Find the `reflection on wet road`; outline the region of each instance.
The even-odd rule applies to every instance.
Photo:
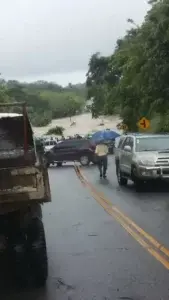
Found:
[[[127,188],[119,188],[116,181],[113,164],[110,161],[108,177],[107,181],[99,181],[97,169],[93,167],[83,169],[83,172],[91,184],[95,187],[98,192],[98,197],[86,186],[82,184],[75,172],[73,167],[65,166],[62,168],[51,168],[49,171],[52,194],[52,203],[44,205],[43,214],[48,249],[49,265],[49,277],[46,289],[17,291],[4,291],[1,299],[14,300],[28,299],[37,300],[103,300],[130,299],[137,300],[150,299],[155,300],[164,299],[168,299],[169,291],[168,285],[169,279],[168,271],[161,262],[160,262],[140,244],[122,224],[123,219],[119,216],[121,223],[116,219],[117,215],[110,214],[110,207],[106,207],[106,203],[99,203],[100,195],[104,196],[105,200],[108,199],[107,205],[111,206],[111,202],[115,207],[121,211],[147,232],[152,235],[159,241],[169,247],[169,241],[167,233],[169,222],[168,199],[169,193],[160,193],[149,191],[137,195],[131,185]]]

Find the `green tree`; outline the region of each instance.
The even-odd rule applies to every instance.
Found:
[[[51,122],[51,120],[55,118],[70,117],[76,114],[80,114],[85,106],[85,96],[86,90],[83,84],[74,85],[70,85],[64,88],[55,83],[43,81],[39,81],[32,83],[22,83],[14,80],[6,81],[0,78],[0,102],[26,102],[28,107],[28,111],[31,121],[34,126],[45,126]],[[7,110],[13,112],[20,112],[20,108],[14,107]],[[1,108],[1,111],[6,111],[6,108]]]
[[[114,53],[109,57],[101,57],[97,55],[93,56],[89,63],[89,71],[87,75],[87,80],[86,84],[88,89],[88,96],[90,92],[94,100],[92,110],[97,111],[97,115],[104,113],[107,114],[113,114],[115,109],[119,113],[123,120],[128,126],[129,130],[137,130],[137,122],[143,115],[153,121],[156,117],[158,121],[156,131],[164,130],[169,132],[169,124],[168,120],[169,112],[169,90],[168,86],[169,70],[169,58],[168,54],[169,44],[169,5],[168,0],[151,1],[152,6],[143,23],[139,28],[132,19],[127,20],[135,26],[121,39],[118,40]],[[102,62],[108,61],[107,66],[103,69]],[[101,86],[102,92],[104,89],[104,95],[98,92]],[[112,110],[112,107],[117,108]]]

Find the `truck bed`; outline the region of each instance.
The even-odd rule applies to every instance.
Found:
[[[43,163],[41,163],[37,154],[32,127],[27,114],[25,103],[9,103],[7,104],[0,104],[0,107],[3,106],[11,108],[13,105],[16,109],[20,105],[23,110],[23,114],[11,113],[0,113],[0,215],[6,206],[7,208],[7,212],[9,207],[26,205],[32,203],[42,203],[51,201],[49,182],[47,169],[44,167]]]

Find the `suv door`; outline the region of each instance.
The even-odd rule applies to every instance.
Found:
[[[121,156],[122,148],[123,145],[125,140],[126,140],[126,136],[121,136],[121,137],[115,140],[115,151],[114,149],[115,157],[115,161],[119,161]]]
[[[85,140],[81,139],[74,139],[70,140],[70,145],[69,149],[67,153],[67,160],[71,161],[75,161],[79,160],[80,156],[85,155],[83,154],[87,152],[89,146],[87,145],[90,143],[86,143],[89,141],[86,142]]]
[[[121,170],[126,173],[129,174],[131,174],[131,164],[133,152],[134,141],[133,137],[127,137],[122,146],[122,150],[121,159],[120,164],[121,162]],[[124,148],[126,146],[130,146],[131,148],[131,152],[125,151]]]
[[[88,156],[90,160],[92,157],[93,159],[94,153],[95,148],[93,144],[91,144],[89,140],[83,139],[79,139],[75,141],[75,143],[74,148],[75,146],[74,153],[74,160],[78,160],[77,161],[81,158],[80,157],[84,156]]]
[[[54,161],[70,161],[72,160],[72,156],[73,150],[71,140],[65,140],[60,142],[52,149],[52,150]]]

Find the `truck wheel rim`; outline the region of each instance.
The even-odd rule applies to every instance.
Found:
[[[88,162],[88,157],[86,156],[82,156],[80,160],[82,164],[87,164]]]

